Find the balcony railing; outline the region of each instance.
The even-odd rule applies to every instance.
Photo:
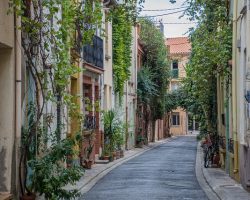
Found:
[[[177,69],[172,69],[171,76],[173,78],[178,78],[179,76],[179,70]]]
[[[103,69],[103,41],[100,37],[96,36],[94,36],[92,42],[92,44],[86,45],[83,48],[83,57],[86,62],[91,64],[95,66]]]
[[[86,115],[84,119],[84,123],[83,128],[85,130],[94,130],[96,127],[96,118],[95,116],[87,115]]]

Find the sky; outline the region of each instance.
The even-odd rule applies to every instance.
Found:
[[[183,2],[184,4],[185,0],[176,0],[176,3],[173,4],[168,1],[170,0],[145,0],[144,7],[141,13],[141,15],[145,15],[150,16],[158,15],[175,12],[184,9],[175,10],[155,11],[145,11],[143,10],[168,9],[173,9],[177,8],[184,7]],[[164,24],[164,33],[165,37],[169,38],[170,37],[181,37],[189,35],[186,32],[190,29],[188,28],[194,27],[194,24]],[[182,14],[182,12],[178,13],[165,16],[156,17],[155,19],[160,20],[164,23],[190,23],[190,21],[186,19],[188,18],[187,17],[179,18]]]

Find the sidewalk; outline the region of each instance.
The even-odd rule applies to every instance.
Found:
[[[124,157],[116,160],[107,164],[94,164],[90,170],[86,170],[84,175],[76,184],[76,185],[68,187],[70,189],[77,189],[83,194],[89,191],[98,181],[112,170],[120,165],[125,162],[145,152],[158,146],[171,140],[175,138],[176,137],[173,137],[165,139],[158,141],[154,143],[149,143],[149,145],[142,148],[135,148],[124,152]]]
[[[222,169],[218,168],[204,168],[203,165],[203,155],[202,150],[200,146],[200,144],[198,144],[197,151],[196,170],[197,178],[201,186],[204,190],[210,200],[250,200],[250,193],[245,190],[244,189],[241,185],[227,175]]]

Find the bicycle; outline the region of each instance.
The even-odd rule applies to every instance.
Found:
[[[204,161],[204,167],[207,168],[209,167],[209,165],[213,158],[212,146],[210,146],[206,144],[204,144],[203,147]]]
[[[214,156],[218,150],[218,136],[216,134],[212,134],[209,132],[207,132],[207,134],[205,138],[206,138],[206,141],[202,144],[204,159],[204,167],[207,168],[209,167],[210,163],[213,163],[213,160]]]

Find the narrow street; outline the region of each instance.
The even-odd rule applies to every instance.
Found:
[[[87,200],[96,200],[100,199],[111,200],[142,200],[149,199],[147,200],[174,199],[172,200],[196,199],[203,200],[207,199],[206,195],[199,185],[195,173],[196,149],[197,145],[196,138],[191,136],[184,137],[180,137],[157,147],[123,164],[112,171],[97,183],[89,192],[84,195],[82,199]]]

